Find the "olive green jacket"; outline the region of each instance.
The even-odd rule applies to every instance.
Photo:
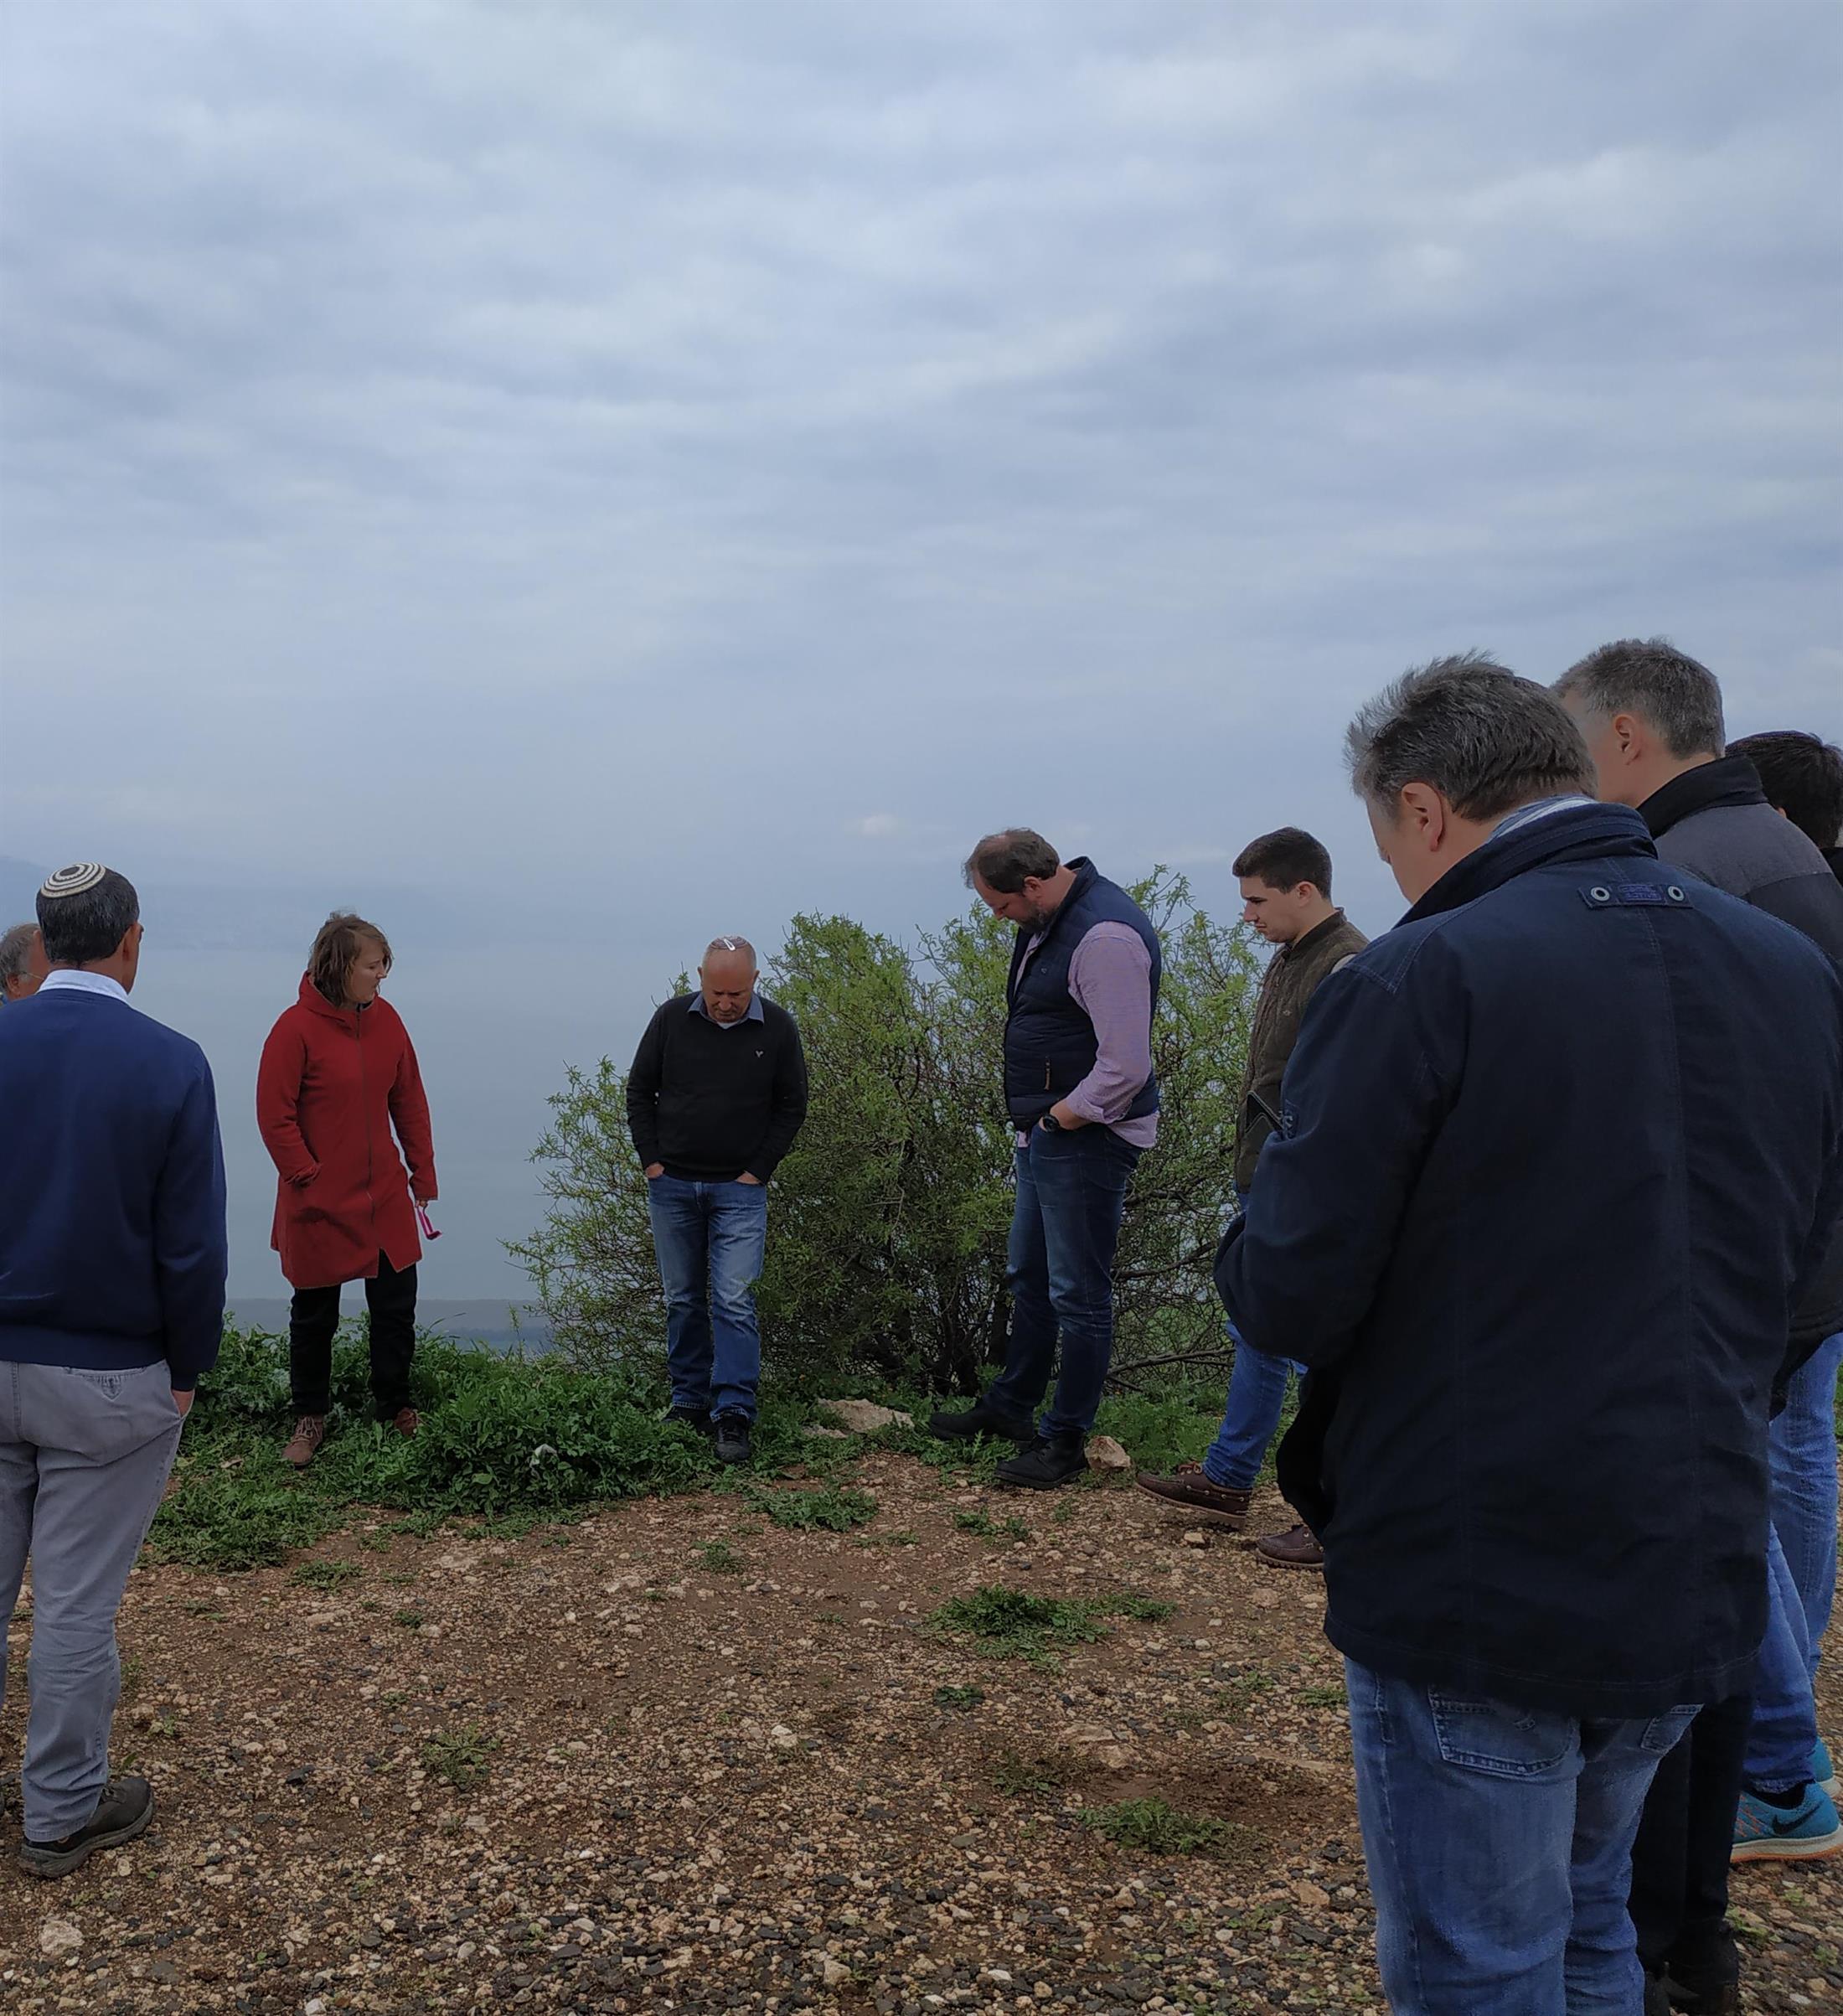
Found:
[[[1238,1111],[1234,1182],[1243,1192],[1252,1184],[1260,1151],[1273,1127],[1256,1103],[1258,1099],[1278,1112],[1284,1067],[1293,1047],[1306,1005],[1322,980],[1342,963],[1367,945],[1369,940],[1338,911],[1276,954],[1266,970],[1255,1012]]]

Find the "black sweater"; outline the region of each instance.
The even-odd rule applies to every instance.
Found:
[[[787,1011],[762,999],[763,1021],[721,1027],[691,1009],[694,995],[670,999],[656,1011],[641,1040],[627,1079],[626,1098],[630,1133],[643,1168],[662,1162],[669,1176],[692,1181],[730,1181],[746,1173],[766,1183],[791,1145],[806,1116],[808,1076],[798,1026]]]

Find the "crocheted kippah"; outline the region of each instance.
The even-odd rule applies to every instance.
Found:
[[[104,865],[94,863],[79,863],[58,870],[44,884],[39,892],[40,897],[54,900],[84,893],[97,887],[109,871]]]

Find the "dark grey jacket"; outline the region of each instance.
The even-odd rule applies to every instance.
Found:
[[[1744,756],[1728,756],[1682,773],[1639,808],[1655,841],[1659,856],[1799,928],[1843,972],[1843,885],[1810,838],[1768,804],[1754,768]],[[1795,1369],[1824,1339],[1843,1330],[1843,1225],[1839,1226],[1820,1276],[1796,1312],[1788,1371]]]

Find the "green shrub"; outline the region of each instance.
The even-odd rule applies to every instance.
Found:
[[[1145,1620],[1169,1615],[1171,1605],[1129,1595],[1088,1599],[1058,1599],[1039,1596],[1002,1584],[991,1584],[952,1599],[933,1612],[928,1621],[938,1630],[970,1636],[988,1652],[1020,1657],[1041,1667],[1053,1664],[1052,1647],[1096,1641],[1108,1636],[1103,1619],[1119,1615]]]
[[[1145,1854],[1219,1854],[1232,1841],[1237,1830],[1229,1822],[1174,1809],[1161,1798],[1154,1796],[1084,1810],[1081,1816],[1083,1824],[1123,1848]]]
[[[1013,1137],[1003,1109],[1001,1057],[1009,930],[978,905],[908,949],[844,918],[798,917],[764,977],[764,990],[799,1020],[813,1085],[808,1120],[774,1182],[767,1262],[759,1290],[767,1362],[800,1378],[828,1379],[862,1367],[937,1391],[969,1389],[1006,1336],[1005,1243],[1010,1212]],[[1123,1387],[1162,1383],[1174,1361],[1224,1357],[1223,1324],[1209,1273],[1231,1184],[1236,1100],[1256,969],[1245,932],[1216,925],[1193,907],[1185,881],[1160,871],[1136,891],[1164,936],[1164,977],[1153,1047],[1164,1097],[1159,1150],[1143,1161],[1128,1199],[1115,1272],[1120,1306],[1115,1369]],[[623,1073],[605,1057],[592,1073],[571,1067],[536,1151],[547,1207],[542,1225],[509,1249],[528,1267],[560,1352],[588,1365],[659,1365],[665,1328],[643,1178],[627,1135]]]

